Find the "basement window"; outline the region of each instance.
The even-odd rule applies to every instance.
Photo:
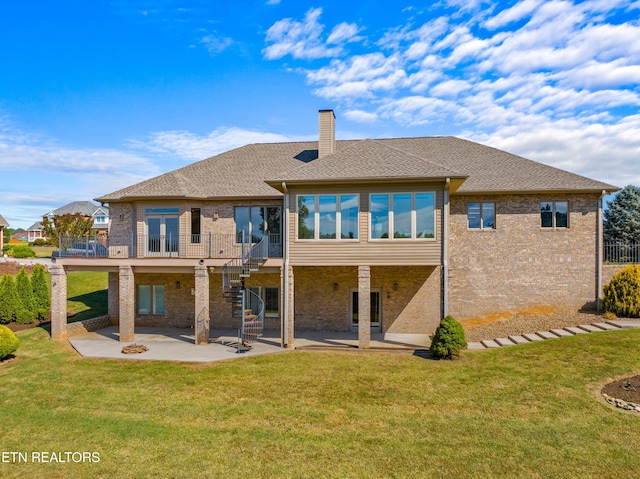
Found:
[[[495,203],[468,203],[468,229],[490,230],[496,228],[495,213]]]

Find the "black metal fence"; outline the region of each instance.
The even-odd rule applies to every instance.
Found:
[[[604,263],[617,264],[640,264],[640,244],[604,244]]]

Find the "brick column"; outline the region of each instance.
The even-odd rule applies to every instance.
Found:
[[[204,344],[208,344],[209,340],[209,323],[210,319],[209,310],[209,277],[208,268],[202,264],[195,267],[195,339],[196,345]]]
[[[121,342],[129,342],[134,341],[135,303],[135,280],[133,270],[130,266],[119,266],[119,330]]]
[[[117,324],[117,320],[119,316],[119,278],[117,273],[113,272],[108,272],[108,315],[113,325]]]
[[[52,265],[49,270],[51,274],[51,335],[52,339],[63,339],[67,338],[67,281],[66,272],[63,266],[59,265]]]
[[[287,315],[287,335],[286,342],[287,348],[293,348],[294,346],[295,311],[294,306],[295,305],[294,296],[295,289],[294,284],[294,274],[293,267],[289,266],[287,271],[288,279],[288,295],[287,302],[288,300]]]
[[[371,289],[370,284],[370,266],[359,266],[358,269],[358,347],[362,349],[366,349],[370,348],[370,339],[371,335],[370,330],[370,293]]]

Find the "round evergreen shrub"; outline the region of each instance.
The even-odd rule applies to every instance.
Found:
[[[0,325],[0,360],[4,359],[16,351],[19,345],[19,341],[13,332],[6,326]]]
[[[613,276],[609,284],[604,287],[604,295],[602,303],[602,309],[607,312],[613,313],[619,317],[640,317],[640,265],[631,265],[623,269]]]
[[[458,355],[462,349],[467,348],[467,343],[464,330],[461,324],[451,316],[449,315],[441,321],[436,330],[430,346],[430,350],[432,355],[437,358],[442,358],[451,359],[454,355]]]

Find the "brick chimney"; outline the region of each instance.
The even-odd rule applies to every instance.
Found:
[[[335,115],[333,110],[319,110],[319,133],[318,156],[319,158],[333,153],[336,151],[335,128]]]

